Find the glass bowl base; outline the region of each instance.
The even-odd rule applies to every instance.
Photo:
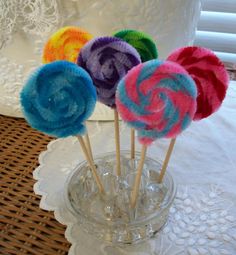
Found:
[[[108,154],[95,158],[95,164],[105,190],[104,194],[100,194],[91,171],[86,162],[81,163],[75,170],[68,180],[66,190],[66,200],[69,208],[77,218],[84,230],[100,239],[115,244],[132,244],[152,238],[162,227],[165,224],[168,217],[169,208],[173,200],[175,193],[175,186],[170,175],[166,175],[162,183],[158,183],[159,173],[161,166],[158,162],[150,158],[146,158],[142,174],[139,192],[136,207],[132,209],[130,199],[140,155],[137,153],[135,159],[130,159],[130,152],[121,152],[121,176],[116,176],[116,160],[115,153]]]

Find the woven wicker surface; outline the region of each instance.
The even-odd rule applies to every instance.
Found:
[[[30,128],[23,119],[12,118],[0,115],[0,206],[0,255],[6,255],[37,254],[44,255],[67,254],[70,244],[65,240],[64,235],[65,227],[57,222],[54,218],[53,213],[42,210],[39,207],[40,197],[34,194],[33,189],[34,181],[32,175],[33,170],[38,166],[38,156],[41,151],[45,150],[48,142],[53,139]]]

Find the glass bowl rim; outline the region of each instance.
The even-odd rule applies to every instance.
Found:
[[[75,175],[79,173],[76,170],[87,164],[87,160],[83,160],[75,166],[71,172],[68,176],[65,182],[64,187],[63,197],[66,205],[66,208],[76,217],[80,217],[80,221],[85,220],[91,223],[102,226],[107,227],[116,227],[124,225],[132,227],[138,226],[143,223],[151,221],[152,219],[160,217],[163,211],[164,211],[169,207],[170,207],[176,195],[177,190],[177,186],[171,175],[168,171],[165,174],[164,179],[168,178],[171,184],[171,192],[169,195],[169,197],[165,203],[163,203],[161,209],[149,215],[148,217],[135,220],[129,223],[125,222],[102,221],[96,220],[95,218],[86,215],[80,211],[76,210],[71,204],[69,201],[69,191],[68,189],[70,181],[73,177]],[[94,161],[98,158],[100,158],[111,155],[115,155],[116,151],[111,151],[113,152],[102,153],[94,155]],[[119,155],[126,154],[124,155],[130,154],[130,150],[121,150]],[[159,164],[162,164],[159,161],[152,158],[148,156],[145,158],[153,161]],[[138,151],[136,151],[135,154],[140,156],[141,153]],[[167,192],[170,192],[169,188]]]

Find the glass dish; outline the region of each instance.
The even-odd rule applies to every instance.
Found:
[[[118,178],[115,173],[115,153],[109,153],[97,156],[94,160],[99,174],[105,189],[105,195],[99,194],[98,189],[91,172],[85,160],[77,166],[68,178],[65,187],[65,199],[67,207],[77,219],[84,231],[102,240],[116,245],[135,244],[153,237],[156,235],[167,221],[170,207],[174,199],[176,192],[176,186],[170,174],[166,174],[162,184],[158,184],[158,173],[162,165],[155,160],[146,156],[137,203],[135,209],[130,208],[130,196],[136,171],[136,167],[139,161],[140,156],[137,152],[135,160],[130,160],[130,151],[121,151],[121,169],[122,175]]]

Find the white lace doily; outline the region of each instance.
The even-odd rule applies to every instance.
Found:
[[[178,192],[170,213],[168,223],[157,238],[133,247],[121,248],[113,247],[95,239],[82,231],[74,218],[65,207],[62,194],[65,181],[72,170],[82,159],[82,155],[79,144],[76,138],[58,139],[49,143],[47,151],[41,153],[39,159],[40,165],[34,172],[34,177],[37,181],[34,187],[35,192],[42,196],[40,207],[46,210],[53,210],[58,221],[68,226],[64,235],[72,245],[69,251],[69,255],[178,255],[236,255],[236,159],[235,154],[236,142],[235,138],[236,122],[236,83],[232,83],[222,107],[215,115],[205,120],[193,123],[191,127],[179,137],[171,159],[169,170],[178,184]],[[114,150],[114,135],[112,123],[106,123],[90,122],[88,126],[93,148],[95,154]],[[168,140],[162,139],[149,148],[148,155],[154,158],[163,159],[168,142]],[[129,130],[121,123],[121,141],[122,149],[129,149]]]
[[[8,0],[10,1],[0,0],[0,72],[0,90],[1,94],[0,103],[0,114],[10,115],[16,117],[22,117],[19,101],[19,93],[25,81],[34,69],[41,64],[41,54],[43,46],[49,35],[53,31],[58,28],[61,23],[59,16],[59,6],[57,0]]]

